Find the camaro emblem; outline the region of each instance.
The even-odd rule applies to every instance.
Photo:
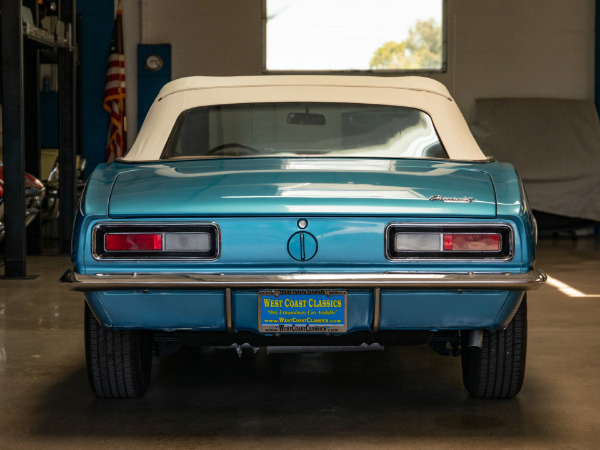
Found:
[[[291,236],[288,242],[288,252],[292,258],[298,261],[309,261],[316,255],[318,247],[316,238],[308,232],[300,231]]]
[[[472,197],[444,197],[440,195],[434,195],[429,198],[430,201],[440,201],[452,203],[470,203],[475,199]]]

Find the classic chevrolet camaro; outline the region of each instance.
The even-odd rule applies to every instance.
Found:
[[[543,272],[534,268],[536,227],[519,177],[512,166],[483,155],[447,89],[436,81],[415,77],[389,78],[343,76],[262,76],[222,78],[193,77],[173,81],[163,88],[151,108],[134,145],[124,158],[96,168],[88,181],[78,210],[73,239],[73,269],[63,274],[62,281],[85,295],[85,338],[88,374],[93,391],[102,398],[140,397],[148,387],[153,355],[165,354],[185,342],[205,346],[319,348],[426,344],[442,355],[462,356],[463,382],[470,395],[480,398],[511,398],[521,390],[525,368],[527,327],[526,291],[539,287],[546,280]]]

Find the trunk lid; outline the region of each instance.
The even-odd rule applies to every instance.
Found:
[[[115,181],[110,198],[109,213],[111,217],[201,217],[253,215],[385,215],[492,218],[496,216],[496,197],[491,176],[477,165],[435,161],[339,159],[272,159],[250,158],[176,162],[136,165],[130,170],[120,172]]]

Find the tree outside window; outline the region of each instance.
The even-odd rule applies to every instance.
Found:
[[[445,0],[335,0],[265,0],[265,54],[264,67],[267,72],[376,71],[440,71],[445,69],[445,61],[443,19]]]

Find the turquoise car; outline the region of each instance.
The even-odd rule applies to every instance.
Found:
[[[99,397],[120,398],[141,396],[148,387],[153,357],[173,351],[186,342],[204,346],[297,348],[428,345],[439,354],[462,357],[464,385],[471,396],[482,398],[511,398],[521,390],[525,368],[527,328],[526,292],[542,285],[546,276],[535,267],[536,224],[515,168],[482,154],[446,87],[430,79],[415,77],[291,76],[227,77],[193,77],[173,81],[164,87],[153,104],[133,147],[124,158],[97,167],[87,182],[74,227],[72,259],[75,267],[64,274],[61,281],[85,295],[85,340],[88,373],[92,389]]]

